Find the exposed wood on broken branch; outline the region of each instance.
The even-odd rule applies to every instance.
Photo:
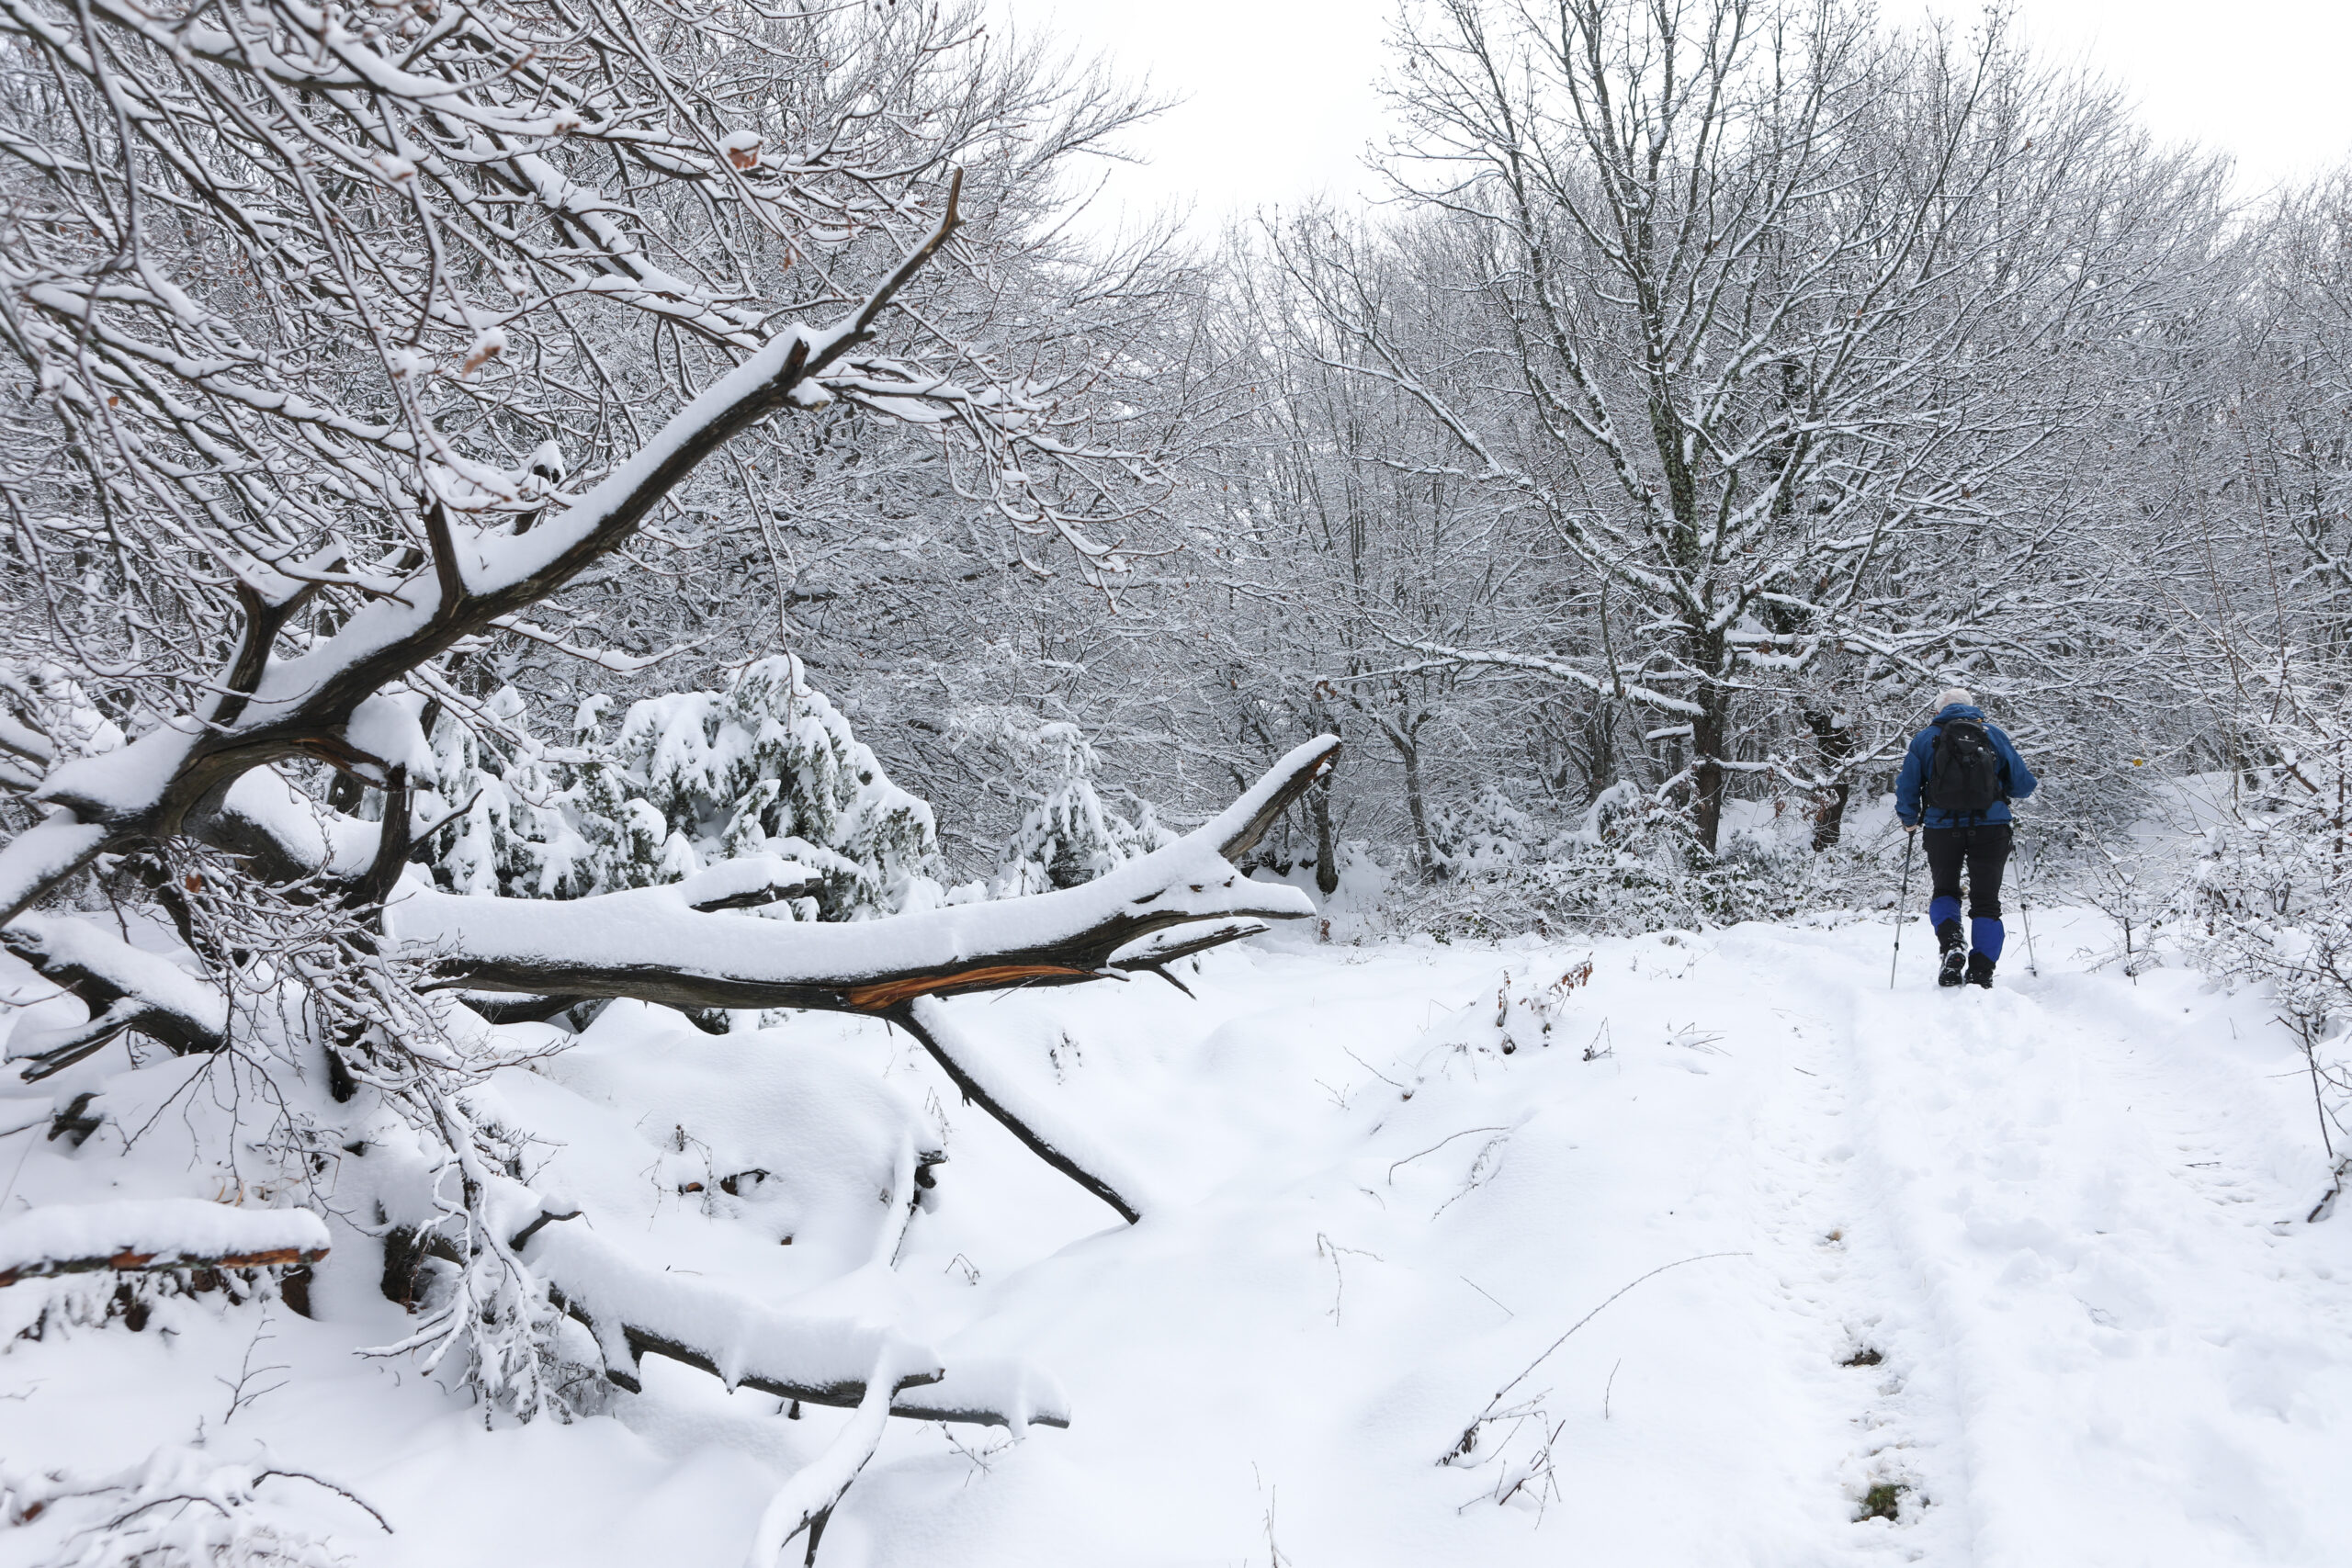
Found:
[[[123,1251],[103,1256],[44,1259],[0,1271],[0,1289],[24,1280],[96,1271],[140,1272],[203,1269],[238,1269],[306,1266],[322,1261],[331,1250],[324,1247],[314,1248],[280,1247],[254,1252],[205,1255]]]

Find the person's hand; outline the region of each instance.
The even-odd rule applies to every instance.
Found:
[[[1903,827],[1906,835],[1916,834],[1918,829],[1918,825],[1915,823],[1904,823]]]

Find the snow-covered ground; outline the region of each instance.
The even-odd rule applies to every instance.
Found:
[[[2017,941],[1996,991],[1938,992],[1921,927],[1890,992],[1885,923],[1858,919],[1535,946],[1269,946],[1206,957],[1188,998],[1152,979],[950,1005],[1027,1089],[1148,1178],[1159,1204],[1133,1228],[1030,1156],[882,1025],[808,1016],[776,1035],[708,1037],[619,1008],[574,1048],[500,1088],[521,1121],[642,1175],[581,1196],[681,1269],[733,1278],[774,1302],[884,1311],[949,1357],[1020,1352],[1060,1378],[1073,1423],[1025,1436],[900,1422],[822,1539],[827,1568],[960,1564],[2337,1564],[2352,1559],[2352,1212],[2306,1224],[2329,1179],[2301,1058],[2257,995],[2224,993],[2182,969],[2088,972],[2114,937],[2096,915],[2037,911],[2038,978]],[[166,1443],[311,1472],[367,1500],[393,1533],[322,1488],[271,1481],[282,1514],[366,1564],[735,1564],[779,1481],[848,1421],[648,1359],[645,1390],[576,1425],[496,1426],[401,1364],[353,1356],[406,1332],[362,1237],[340,1224],[308,1318],[206,1297],[161,1303],[147,1329],[57,1330],[0,1356],[0,1460],[11,1470],[121,1471]],[[856,1269],[871,1195],[793,1191],[779,1210],[678,1194],[684,1169],[823,1134],[792,1121],[794,1084],[866,1074],[875,1144],[906,1106],[944,1109],[949,1160],[892,1273]],[[0,1100],[6,1213],[100,1179],[112,1145],[44,1141],[55,1082]],[[55,1549],[38,1523],[0,1530],[0,1563]]]

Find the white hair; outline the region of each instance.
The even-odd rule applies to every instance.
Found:
[[[1953,705],[1976,705],[1976,701],[1972,692],[1962,686],[1952,686],[1944,689],[1937,695],[1936,704],[1939,710]]]

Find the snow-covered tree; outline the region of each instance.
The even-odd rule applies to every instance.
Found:
[[[1075,724],[1056,723],[1038,729],[1033,744],[1050,754],[1056,777],[1039,800],[1031,806],[1004,849],[994,889],[998,897],[1015,897],[1079,886],[1106,874],[1124,863],[1175,842],[1177,836],[1159,826],[1148,801],[1132,819],[1103,801],[1097,788],[1098,761],[1094,750]]]
[[[928,805],[897,787],[827,696],[808,686],[797,656],[786,654],[749,664],[726,692],[673,693],[631,704],[614,735],[605,734],[606,698],[582,704],[570,746],[548,747],[531,733],[521,696],[505,687],[482,705],[493,726],[482,733],[446,714],[435,728],[436,787],[420,794],[420,806],[447,823],[425,845],[438,885],[455,891],[560,899],[677,883],[721,861],[776,855],[809,871],[811,893],[782,906],[830,919],[873,919],[938,902],[936,836]]]
[[[2052,506],[2078,455],[2064,433],[2100,424],[2113,347],[2149,329],[2211,247],[2220,175],[2210,162],[2153,151],[2129,129],[2118,102],[2026,62],[1995,19],[1968,45],[1939,28],[1896,35],[1862,6],[1723,0],[1676,9],[1619,0],[1576,0],[1542,13],[1453,0],[1408,16],[1394,93],[1405,125],[1385,164],[1409,217],[1367,235],[1338,224],[1283,235],[1283,261],[1325,322],[1324,356],[1417,402],[1452,447],[1420,465],[1535,513],[1576,570],[1551,596],[1522,595],[1523,621],[1481,647],[1420,636],[1400,616],[1391,637],[1424,663],[1510,671],[1629,705],[1645,716],[1645,740],[1673,742],[1701,841],[1713,846],[1733,775],[1749,773],[1833,797],[1838,779],[1883,765],[1894,725],[1861,739],[1838,716],[1909,706],[1941,677],[2046,677],[2052,629],[2072,626],[2066,605],[2100,599],[2106,557],[2068,551]],[[1744,754],[1743,706],[1772,719],[1758,754]]]
[[[1035,1151],[1131,1217],[1137,1210],[1080,1149],[1002,1097],[937,998],[962,989],[1079,982],[1247,934],[1305,906],[1230,866],[1330,757],[1312,745],[1198,831],[1086,886],[1004,906],[916,910],[848,925],[761,919],[746,908],[807,893],[810,870],[774,852],[796,840],[830,853],[840,913],[910,906],[925,824],[777,664],[724,693],[649,705],[605,766],[568,780],[553,748],[527,779],[485,750],[517,716],[489,673],[517,638],[619,672],[665,650],[607,643],[590,575],[639,599],[662,594],[661,551],[688,547],[776,426],[853,416],[915,429],[970,519],[1106,588],[1131,569],[1125,522],[1159,494],[1150,459],[1097,438],[1082,388],[1105,350],[1043,317],[1009,331],[992,263],[1018,252],[1067,159],[1130,118],[1136,105],[1044,56],[994,48],[974,12],[945,6],[770,8],[744,0],[666,4],[80,6],[29,0],[0,12],[17,70],[0,89],[0,337],[8,344],[0,487],[10,526],[4,608],[9,837],[0,847],[0,943],[87,1007],[86,1021],[12,1040],[28,1077],[60,1074],[130,1032],[238,1080],[223,1145],[281,1162],[268,1190],[291,1201],[334,1168],[431,1262],[432,1289],[399,1352],[457,1370],[492,1404],[526,1416],[565,1408],[555,1339],[565,1314],[592,1322],[606,1375],[627,1381],[645,1346],[787,1394],[860,1407],[836,1449],[786,1485],[760,1531],[763,1554],[819,1524],[897,1413],[1020,1424],[1029,1403],[1019,1381],[926,1404],[938,1360],[886,1328],[797,1323],[618,1254],[530,1182],[526,1135],[481,1080],[518,1051],[451,993],[638,998],[684,1008],[822,1008],[894,1019]],[[627,834],[578,858],[513,856],[575,786]],[[452,892],[409,870],[418,833],[449,832]],[[178,937],[169,953],[124,940],[132,909]],[[487,897],[522,878],[574,898]],[[656,885],[588,892],[626,863]]]

